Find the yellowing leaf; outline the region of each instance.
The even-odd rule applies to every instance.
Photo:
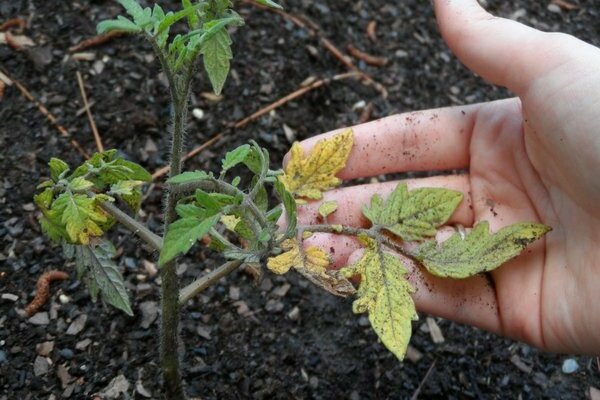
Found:
[[[489,234],[489,225],[487,221],[482,221],[475,225],[472,231],[463,239],[460,233],[456,233],[439,245],[436,240],[425,242],[412,253],[426,268],[432,274],[441,277],[449,277],[457,279],[467,278],[479,273],[492,270],[520,254],[523,249],[530,243],[538,239],[552,229],[542,224],[534,223],[518,223],[503,228],[494,234]]]
[[[242,219],[233,215],[223,215],[220,219],[220,221],[229,231],[234,232],[236,231],[236,227],[240,221]]]
[[[367,237],[358,237],[366,247],[364,254],[358,262],[342,269],[342,274],[347,277],[358,275],[362,278],[357,294],[358,298],[353,304],[353,312],[358,313],[368,312],[370,321],[373,328],[385,346],[401,360],[403,359],[411,336],[412,328],[411,321],[417,319],[416,309],[410,294],[415,290],[405,278],[406,268],[397,257],[383,252],[376,241]]]
[[[330,258],[327,254],[317,247],[312,246],[302,251],[296,239],[287,239],[282,243],[283,253],[277,256],[268,259],[267,266],[271,271],[277,274],[285,274],[292,268],[294,269],[316,285],[335,295],[346,297],[355,293],[355,289],[349,281],[339,274],[339,271],[328,271],[327,268],[331,262]]]
[[[460,192],[439,188],[421,188],[409,191],[407,185],[403,183],[398,185],[385,202],[379,195],[374,195],[371,199],[370,207],[363,207],[363,214],[375,225],[381,226],[407,241],[421,240],[434,236],[437,232],[436,228],[446,223],[460,203],[463,197]]]
[[[68,241],[73,244],[89,244],[91,237],[103,236],[103,231],[102,226],[109,222],[108,216],[100,207],[94,198],[91,198],[84,194],[76,194],[62,193],[54,202],[52,206],[52,211],[61,216],[61,223],[65,228],[68,235]]]
[[[319,214],[324,218],[325,218],[337,210],[338,206],[336,201],[326,201],[321,204],[318,209]]]
[[[303,197],[314,200],[322,198],[322,192],[338,186],[342,181],[334,175],[344,168],[353,145],[353,131],[349,129],[328,139],[323,139],[316,144],[306,159],[300,143],[294,143],[291,149],[291,157],[286,167],[283,175],[278,177],[288,191],[296,198]]]

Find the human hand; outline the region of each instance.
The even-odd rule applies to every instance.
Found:
[[[468,174],[425,178],[408,181],[409,187],[442,187],[461,191],[466,197],[449,223],[471,226],[478,220],[488,220],[492,231],[516,222],[541,222],[552,227],[553,231],[529,247],[528,251],[488,275],[462,280],[438,279],[418,267],[411,270],[410,279],[417,290],[414,296],[419,310],[527,342],[548,351],[600,353],[600,304],[597,300],[600,282],[600,180],[596,174],[600,168],[600,50],[568,35],[541,32],[513,21],[493,17],[482,9],[476,0],[438,0],[435,4],[439,25],[446,42],[463,63],[485,79],[509,88],[518,98],[468,106],[431,110],[393,116],[354,127],[355,144],[346,168],[338,175],[345,180],[408,171],[468,169]],[[330,222],[354,226],[368,225],[360,210],[375,192],[385,196],[394,189],[396,181],[337,189],[327,193],[324,200],[336,200],[340,207],[330,218]],[[329,250],[337,267],[358,259],[358,245],[352,238],[336,235],[316,234],[305,242]],[[309,204],[298,212],[302,224],[316,223],[318,204]],[[302,142],[306,151],[328,133]]]

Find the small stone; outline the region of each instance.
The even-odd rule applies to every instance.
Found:
[[[57,376],[61,382],[61,385],[64,390],[72,380],[73,379],[71,375],[69,374],[68,369],[64,364],[61,364],[57,366],[56,373]]]
[[[67,360],[72,360],[74,357],[74,351],[68,348],[64,348],[59,351],[59,355],[64,359]]]
[[[75,348],[75,349],[80,351],[83,350],[84,350],[91,344],[92,340],[88,338],[87,338],[76,343]]]
[[[410,345],[408,345],[406,353],[406,358],[410,360],[411,362],[416,363],[422,359],[423,355],[419,350],[414,347]]]
[[[429,332],[432,339],[434,343],[439,344],[444,343],[445,339],[443,335],[441,330],[434,319],[430,317],[427,317],[426,322],[430,332]]]
[[[261,283],[259,288],[261,291],[265,291],[267,292],[271,290],[273,286],[272,282],[269,278],[265,278]]]
[[[152,277],[156,276],[158,271],[157,272],[156,264],[152,262],[147,260],[143,260],[143,263],[145,271],[147,272],[150,277]]]
[[[235,301],[239,300],[240,296],[240,291],[239,287],[235,286],[230,286],[229,289],[229,298],[234,301]]]
[[[555,13],[561,13],[561,9],[559,5],[552,3],[550,3],[547,7],[548,11]]]
[[[279,301],[271,299],[272,300],[268,300],[265,306],[265,310],[268,312],[273,313],[278,313],[282,311],[284,307],[283,303]]]
[[[147,301],[141,303],[139,307],[142,314],[142,320],[140,325],[144,329],[148,329],[151,325],[156,319],[158,315],[158,304],[154,301]]]
[[[300,309],[296,306],[295,306],[288,312],[287,316],[290,320],[294,321],[298,321],[300,318]]]
[[[7,363],[7,356],[5,351],[1,350],[0,351],[0,364]]]
[[[35,377],[36,376],[42,376],[47,374],[49,370],[50,365],[47,358],[41,356],[37,356],[34,362],[33,369]]]
[[[136,383],[135,388],[137,393],[146,398],[152,398],[152,396],[151,392],[146,389],[143,385],[142,381],[140,380],[139,379]]]
[[[358,325],[362,327],[365,327],[370,326],[370,322],[367,316],[361,315],[358,320]]]
[[[360,400],[361,397],[360,397],[359,393],[355,390],[351,392],[350,396],[350,400]]]
[[[64,294],[60,294],[59,296],[59,300],[61,304],[68,304],[70,301],[70,297]]]
[[[49,316],[47,312],[39,312],[34,315],[30,318],[29,318],[28,322],[34,325],[42,326],[47,325],[49,324],[50,320],[49,321]]]
[[[593,400],[600,400],[600,390],[594,387],[590,386],[589,391],[590,399]]]
[[[198,120],[202,120],[204,118],[205,114],[203,110],[199,108],[195,108],[192,110],[192,114],[194,118]]]
[[[196,330],[199,336],[207,340],[210,340],[211,338],[211,327],[205,326],[200,324],[200,325],[197,326]]]
[[[102,393],[106,398],[110,399],[114,399],[121,398],[121,396],[128,392],[130,384],[124,375],[121,374],[111,380],[109,384],[105,387]]]
[[[137,285],[135,290],[138,295],[143,297],[153,292],[153,288],[151,284],[147,283],[141,283]]]
[[[317,377],[315,376],[311,376],[309,380],[309,385],[310,385],[312,389],[317,389],[319,385],[319,381]]]
[[[281,297],[285,297],[285,296],[291,287],[291,285],[287,283],[284,284],[274,289],[272,293],[276,296]]]
[[[283,127],[283,128],[285,136],[289,143],[291,143],[295,142],[296,138],[296,132],[290,127],[286,124],[284,122]]]
[[[67,335],[76,335],[80,333],[84,328],[87,320],[87,315],[85,314],[81,314],[72,321],[68,328],[66,332]]]
[[[562,372],[565,374],[571,374],[575,372],[579,369],[579,365],[575,359],[569,358],[564,361],[562,365]]]
[[[17,301],[19,297],[17,295],[10,293],[4,293],[1,295],[1,299],[10,301],[15,302]]]
[[[45,357],[49,356],[52,351],[53,351],[54,347],[54,341],[45,341],[47,342],[43,342],[36,345],[36,351],[38,355]]]
[[[233,303],[233,305],[237,307],[237,311],[238,315],[247,316],[252,313],[251,312],[246,302],[242,300]]]

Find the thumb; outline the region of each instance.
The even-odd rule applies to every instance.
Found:
[[[436,0],[434,4],[438,23],[443,37],[456,56],[471,70],[490,82],[505,87],[519,95],[525,92],[533,80],[545,74],[566,61],[569,44],[564,39],[571,38],[567,35],[545,33],[511,20],[492,16],[480,6],[477,0]]]

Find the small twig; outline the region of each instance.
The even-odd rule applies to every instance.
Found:
[[[18,81],[8,75],[5,70],[0,70],[5,76],[9,78],[18,89],[24,98],[35,104],[38,109],[56,129],[57,129],[61,136],[68,137],[71,144],[84,158],[88,159],[89,155],[83,148],[76,139],[72,138],[69,133],[65,127],[58,123],[57,118],[51,113],[48,110],[44,105],[31,94],[27,88]]]
[[[361,60],[370,65],[381,67],[385,66],[388,62],[388,59],[384,57],[380,57],[372,55],[362,51],[355,47],[350,43],[347,48],[349,54],[354,57]]]
[[[300,88],[291,93],[260,109],[249,116],[235,122],[230,129],[239,129],[267,114],[273,110],[279,108],[287,103],[296,99],[311,91],[321,87],[334,81],[338,81],[354,77],[358,77],[361,75],[356,72],[350,72],[348,73],[340,74],[333,77],[318,80],[309,85]],[[217,133],[206,142],[187,153],[182,160],[187,160],[195,156],[212,145],[227,134],[229,130]],[[155,171],[152,175],[153,179],[158,179],[169,172],[169,167],[165,166]]]
[[[95,36],[84,40],[73,46],[68,49],[69,53],[79,52],[86,49],[104,44],[116,37],[122,36],[124,34],[121,32],[113,31],[111,32]]]
[[[49,287],[51,282],[59,280],[65,280],[69,278],[68,274],[64,272],[56,270],[52,270],[42,274],[38,279],[36,286],[36,294],[34,298],[25,309],[27,316],[31,316],[35,314],[47,301],[49,297]]]
[[[368,23],[366,31],[368,37],[374,42],[377,42],[378,39],[377,38],[376,30],[377,26],[377,21],[373,20]]]
[[[153,248],[158,251],[162,250],[163,243],[163,239],[148,229],[148,228],[125,213],[113,204],[109,202],[102,202],[101,205],[103,209],[113,216],[116,220],[143,240]]]
[[[6,21],[0,25],[0,31],[3,31],[13,27],[18,27],[18,30],[22,30],[27,26],[27,22],[24,20],[20,18],[13,18]]]
[[[100,153],[104,151],[104,147],[95,122],[93,117],[91,111],[84,85],[82,76],[80,72],[76,70],[76,75],[80,91],[81,96],[83,101],[85,110],[87,114],[89,122],[96,144],[97,149]]]
[[[417,400],[420,393],[425,383],[431,374],[435,366],[437,360],[434,360],[425,375],[417,388],[411,397],[411,400]]]
[[[179,300],[180,305],[184,304],[189,300],[216,283],[223,277],[235,271],[243,262],[239,260],[234,260],[226,263],[189,284],[180,291]]]

